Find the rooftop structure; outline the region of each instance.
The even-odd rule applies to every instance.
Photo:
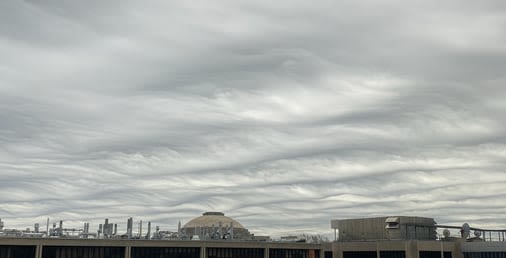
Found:
[[[412,239],[421,240],[436,240],[436,223],[433,218],[429,218],[408,216],[391,216],[389,217],[363,218],[356,219],[334,220],[331,221],[331,228],[338,232],[338,238],[335,232],[336,237],[340,241],[359,241],[382,240],[408,240]]]
[[[240,223],[234,219],[226,216],[221,212],[204,212],[202,215],[191,220],[183,226],[181,230],[184,235],[191,236],[192,239],[197,238],[201,240],[214,240],[225,239],[248,240],[252,240],[252,234]]]
[[[506,258],[506,230],[479,230],[495,234],[495,238],[480,237],[476,232],[472,237],[470,231],[479,229],[465,224],[461,227],[437,225],[432,218],[400,216],[338,220],[331,220],[331,227],[344,235],[338,241],[317,243],[274,241],[255,241],[229,238],[205,239],[199,235],[191,240],[181,238],[183,229],[198,228],[208,228],[208,232],[232,232],[230,228],[246,230],[241,224],[221,213],[215,212],[206,212],[201,216],[189,221],[183,228],[179,227],[178,232],[172,232],[174,237],[167,237],[157,228],[153,234],[149,225],[145,235],[139,222],[139,232],[134,232],[132,218],[128,219],[126,235],[118,233],[115,225],[106,220],[96,234],[89,232],[89,228],[72,230],[64,228],[62,222],[50,228],[48,223],[46,231],[40,231],[38,224],[34,230],[15,230],[5,229],[5,225],[0,231],[0,258],[171,258],[175,257],[180,258]],[[453,236],[446,231],[443,236],[434,237],[436,227],[460,229],[459,234]],[[236,228],[230,227],[226,230],[225,223],[238,224]],[[221,223],[221,227],[215,227]]]

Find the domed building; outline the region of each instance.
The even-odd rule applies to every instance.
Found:
[[[251,240],[253,236],[241,223],[231,218],[226,216],[221,212],[205,212],[200,216],[193,219],[186,223],[181,229],[181,233],[193,239],[208,240],[220,240],[218,239],[227,240]]]

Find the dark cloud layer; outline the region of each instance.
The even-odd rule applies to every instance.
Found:
[[[0,217],[14,227],[22,227],[49,217],[77,226],[84,220],[96,222],[106,217],[122,222],[129,216],[152,221],[169,230],[204,211],[219,210],[238,219],[255,233],[276,235],[297,232],[329,233],[329,219],[400,214],[435,217],[439,223],[460,225],[463,221],[479,227],[505,227],[506,173],[506,98],[504,69],[506,65],[506,7],[502,1],[463,2],[459,1],[376,1],[367,3],[354,1],[322,1],[315,3],[300,1],[218,1],[175,2],[99,1],[73,1],[1,1],[0,7]]]

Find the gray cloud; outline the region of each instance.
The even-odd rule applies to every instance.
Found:
[[[329,219],[399,214],[435,217],[439,223],[460,225],[465,222],[481,227],[505,227],[506,150],[504,89],[506,60],[505,7],[501,0],[477,3],[417,1],[413,2],[387,1],[360,3],[353,1],[290,2],[236,1],[177,3],[156,0],[149,4],[132,1],[97,1],[60,3],[56,1],[3,1],[0,6],[0,216],[9,226],[22,227],[52,217],[77,227],[83,220],[97,222],[106,217],[122,223],[131,215],[173,230],[180,219],[184,222],[206,210],[219,210],[238,219],[255,233],[277,235],[298,232],[329,233]]]

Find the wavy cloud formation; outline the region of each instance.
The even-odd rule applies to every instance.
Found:
[[[275,1],[212,1],[181,2],[97,1],[76,2],[7,0],[0,3],[0,215],[9,227],[25,227],[48,218],[65,220],[68,226],[79,227],[83,221],[98,223],[107,217],[123,225],[129,215],[174,230],[179,220],[185,222],[205,211],[216,210],[235,218],[256,234],[329,233],[329,219],[392,215],[413,215],[434,217],[439,223],[460,225],[465,222],[478,227],[506,227],[506,101],[504,68],[506,64],[505,6],[503,2],[420,1],[410,2],[389,0],[361,3],[354,1]]]

